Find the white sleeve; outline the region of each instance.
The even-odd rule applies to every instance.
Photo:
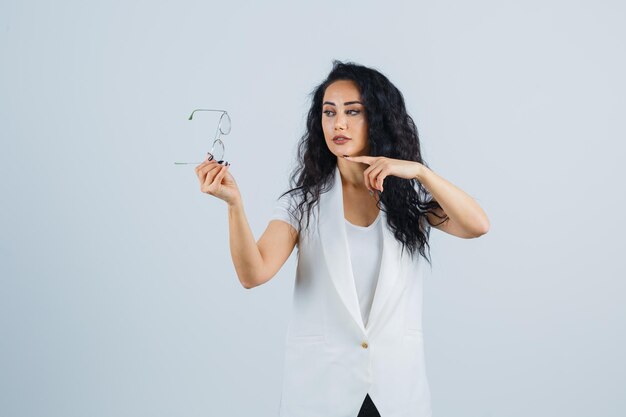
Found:
[[[296,209],[297,209],[293,195],[290,193],[279,198],[275,204],[270,220],[276,219],[278,220],[282,220],[290,224],[298,231],[300,226],[297,220],[298,218],[296,213]]]

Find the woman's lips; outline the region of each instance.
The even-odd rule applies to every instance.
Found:
[[[337,144],[343,144],[350,140],[352,140],[347,138],[342,137],[338,137],[340,138],[333,139],[333,142]]]

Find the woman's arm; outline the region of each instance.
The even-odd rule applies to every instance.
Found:
[[[231,256],[239,279],[244,288],[250,289],[269,281],[279,271],[291,254],[297,242],[297,233],[293,227],[284,221],[271,221],[257,244],[247,220],[241,200],[240,199],[233,203],[228,205],[228,212]]]
[[[246,217],[240,192],[234,178],[230,172],[228,162],[224,165],[212,159],[208,159],[197,166],[195,170],[199,180],[201,191],[223,200],[228,204],[228,211],[230,246],[231,255],[239,281],[247,289],[260,285],[272,278],[282,266],[291,254],[297,242],[298,234],[294,227],[284,221],[271,221],[258,243],[255,240]]]
[[[263,268],[263,259],[247,220],[242,201],[240,200],[236,202],[228,205],[229,236],[231,257],[238,277],[244,288],[251,288],[255,285],[257,272]]]
[[[472,197],[457,187],[422,164],[418,164],[419,168],[418,173],[415,178],[426,188],[442,208],[434,211],[442,218],[447,215],[449,218],[442,222],[435,214],[427,213],[427,216],[432,226],[438,229],[461,238],[475,238],[487,233],[491,224],[484,211]]]
[[[417,179],[429,192],[442,208],[433,211],[443,219],[447,214],[448,218],[442,222],[435,214],[427,213],[427,217],[432,226],[455,236],[465,238],[473,238],[478,237],[488,232],[490,224],[484,211],[471,196],[441,177],[419,162],[378,156],[351,156],[343,155],[346,160],[369,165],[363,172],[364,181],[368,188],[384,191],[383,183],[385,178],[390,175],[408,179]]]

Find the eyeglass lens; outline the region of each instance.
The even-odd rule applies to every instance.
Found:
[[[229,116],[228,113],[223,113],[221,117],[220,116],[219,126],[220,133],[226,135],[230,133],[231,129],[231,121]]]
[[[224,151],[225,151],[223,142],[222,141],[218,139],[219,140],[215,141],[210,152],[215,160],[220,161],[218,160],[223,160],[224,156]]]

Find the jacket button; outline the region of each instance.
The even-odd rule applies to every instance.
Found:
[[[367,349],[368,347],[368,343],[365,341],[363,341],[361,345],[364,349]]]

